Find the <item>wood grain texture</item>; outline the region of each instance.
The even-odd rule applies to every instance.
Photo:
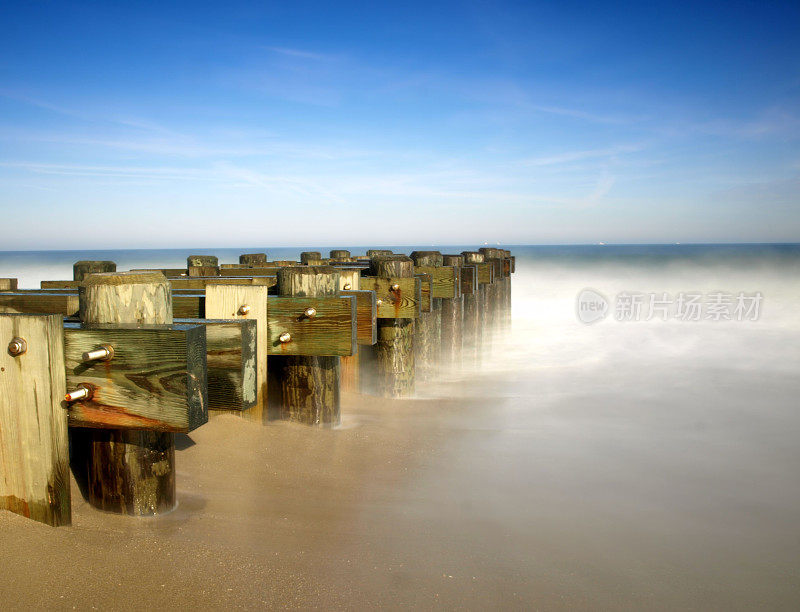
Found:
[[[0,291],[14,291],[18,289],[18,278],[0,278]]]
[[[352,296],[337,295],[316,297],[270,296],[268,311],[269,355],[344,356],[357,353],[357,317],[356,298]],[[282,344],[279,339],[280,335],[286,332],[291,335],[291,341]],[[317,312],[311,319],[303,314],[307,308],[314,308]]]
[[[340,360],[338,356],[306,356],[282,355],[270,358],[270,368],[274,369],[273,376],[278,392],[275,396],[280,418],[315,426],[331,427],[339,424],[341,420],[340,403]],[[303,317],[297,318],[297,324],[302,326],[319,325],[325,317],[321,312],[324,298],[349,302],[349,329],[351,336],[351,351],[347,354],[354,354],[356,347],[356,310],[355,297],[339,295],[340,276],[337,270],[329,266],[286,267],[278,272],[278,290],[282,304],[289,306],[299,298],[320,304],[317,308],[317,315],[312,318]],[[295,307],[289,311],[296,318],[298,312]],[[274,307],[270,304],[270,317]]]
[[[277,280],[275,276],[242,276],[230,277],[217,276],[213,277],[189,277],[169,280],[173,290],[195,290],[202,291],[208,286],[213,284],[234,285],[254,285],[271,287],[277,285]]]
[[[73,281],[81,282],[88,274],[97,273],[115,272],[117,268],[116,263],[112,261],[84,260],[76,262],[73,266]]]
[[[415,273],[422,274],[430,274],[432,281],[432,298],[456,298],[460,296],[460,267],[448,266],[415,266]]]
[[[63,333],[61,317],[56,315],[32,315],[2,314],[0,318],[0,449],[0,509],[4,509],[53,526],[70,525],[71,517],[67,416],[62,407],[65,385],[63,374]],[[27,346],[26,352],[16,357],[9,354],[6,349],[10,341],[17,337],[25,339]]]
[[[461,269],[461,292],[463,296],[476,294],[478,285],[477,278],[477,267],[474,265],[464,265]]]
[[[345,291],[341,291],[341,296],[353,296],[356,301],[356,310],[357,342],[360,345],[373,345],[377,340],[377,300],[373,291],[363,290]]]
[[[157,269],[131,269],[130,272],[158,272],[164,275],[165,277],[170,279],[175,278],[181,278],[188,277],[188,273],[187,268],[161,268]]]
[[[169,511],[176,506],[174,451],[174,433],[148,430],[92,429],[73,440],[74,456],[85,456],[89,503],[95,507],[108,511],[138,515],[151,515]],[[134,273],[92,273],[85,278],[79,291],[81,320],[86,326],[121,325],[169,325],[172,321],[170,286],[163,274],[150,272]],[[197,348],[197,358],[205,359],[205,347]],[[202,393],[206,394],[205,377],[202,378]]]
[[[241,411],[251,408],[257,403],[257,334],[255,321],[245,319],[233,320],[175,319],[175,324],[192,325],[203,325],[206,329],[206,352],[208,388],[208,409]]]
[[[415,273],[415,277],[420,279],[421,286],[420,295],[420,314],[432,312],[433,307],[432,284],[432,277],[430,274],[422,273]]]
[[[385,249],[370,249],[366,251],[366,258],[371,259],[377,256],[385,256],[393,254],[391,250]]]
[[[250,253],[248,254],[241,254],[239,257],[239,263],[244,265],[253,266],[264,264],[267,262],[267,253]]]
[[[229,267],[221,268],[221,276],[228,278],[245,277],[276,277],[280,267],[272,265],[259,265],[254,267]]]
[[[217,256],[205,255],[190,255],[187,259],[187,267],[210,267],[219,268],[219,262]]]
[[[80,384],[89,385],[94,392],[90,399],[71,403],[69,407],[69,425],[75,427],[126,429],[140,429],[171,432],[190,432],[208,421],[206,338],[205,327],[195,325],[175,325],[130,327],[88,328],[77,323],[64,323],[64,362],[68,389],[75,389]],[[115,353],[112,360],[84,362],[82,355],[103,345],[113,346]]]
[[[421,298],[421,281],[413,276],[409,278],[398,277],[382,278],[367,276],[362,276],[360,280],[360,287],[364,290],[375,291],[376,299],[382,302],[377,308],[377,319],[394,318],[418,318],[420,309]],[[399,289],[393,290],[392,285],[399,285]]]
[[[268,362],[267,358],[269,351],[268,328],[268,288],[263,286],[211,285],[206,288],[205,309],[205,316],[210,319],[244,319],[256,321],[256,366],[257,396],[255,406],[247,411],[247,417],[257,421],[266,420],[268,413]],[[249,306],[248,313],[242,314],[241,306]]]
[[[360,280],[362,269],[349,267],[348,268],[336,267],[337,271],[339,272],[340,280],[339,286],[340,290],[360,290]]]
[[[300,260],[301,264],[306,265],[321,265],[322,255],[320,252],[314,251],[306,251],[300,253]]]
[[[351,256],[350,250],[335,249],[337,250],[330,250],[329,255],[330,259],[339,260],[349,260]]]
[[[0,294],[0,313],[56,314],[64,316],[75,316],[79,310],[79,301],[77,293],[59,293],[9,292]]]

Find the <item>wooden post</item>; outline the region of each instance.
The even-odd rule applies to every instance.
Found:
[[[273,356],[269,360],[270,378],[278,388],[274,390],[277,399],[281,418],[316,426],[331,427],[339,424],[341,419],[340,406],[340,358],[333,356]],[[278,293],[283,296],[316,297],[338,295],[340,279],[338,271],[330,266],[285,267],[278,271]]]
[[[464,300],[458,286],[458,297],[442,299],[441,313],[442,321],[442,355],[443,363],[455,367],[461,366],[463,335],[463,308]],[[443,265],[456,267],[460,269],[464,264],[464,258],[460,255],[443,255]]]
[[[341,369],[340,382],[341,390],[352,392],[358,392],[360,389],[360,362],[364,351],[360,350],[355,355],[340,357],[340,365]],[[340,279],[339,284],[339,289],[349,291],[359,291],[360,270],[346,268],[339,270]],[[331,251],[331,253],[346,253],[349,260],[349,251]]]
[[[300,258],[301,264],[306,265],[313,265],[318,266],[322,264],[322,256],[320,252],[301,252]]]
[[[0,291],[16,291],[18,288],[18,278],[0,278]]]
[[[142,430],[120,430],[86,429],[83,436],[75,435],[72,442],[77,445],[80,437],[86,439],[89,446],[87,455],[89,503],[96,507],[106,511],[142,516],[159,514],[172,510],[176,504],[175,475],[175,446],[173,433]],[[122,272],[93,274],[86,277],[80,290],[80,315],[84,324],[99,326],[110,324],[151,325],[172,324],[172,305],[170,285],[166,278],[159,272]]]
[[[504,250],[495,248],[480,248],[479,250],[484,256],[486,262],[491,263],[494,267],[494,280],[489,286],[488,292],[489,301],[488,324],[489,332],[495,333],[500,326],[504,301],[503,291],[504,287],[503,278],[503,270]]]
[[[366,251],[366,256],[372,259],[373,257],[380,256],[392,255],[392,251],[384,249],[371,249]]]
[[[189,277],[199,277],[220,276],[218,258],[214,256],[200,255],[192,255],[187,258],[187,272]]]
[[[504,262],[505,288],[505,297],[506,299],[504,312],[505,314],[505,321],[504,321],[506,329],[510,328],[511,324],[511,311],[512,307],[511,284],[511,274],[513,271],[513,260],[510,250],[504,250],[505,258]]]
[[[351,256],[350,251],[346,250],[330,250],[329,255],[330,259],[334,260],[343,261],[348,261]]]
[[[4,509],[53,526],[70,524],[71,518],[67,413],[62,406],[65,392],[63,318],[59,315],[0,314],[0,509]]]
[[[243,254],[239,256],[239,263],[244,265],[248,265],[252,267],[264,266],[267,262],[267,253],[252,253],[250,254]]]
[[[427,357],[423,364],[424,378],[428,380],[434,377],[440,368],[442,349],[442,298],[432,298],[432,308],[430,313],[420,313],[415,332],[415,343],[419,342],[423,345],[428,345],[429,349],[424,351]],[[415,251],[410,254],[415,266],[425,266],[438,267],[442,266],[443,258],[439,251]]]
[[[83,281],[83,280],[87,274],[95,273],[116,272],[116,263],[112,261],[83,260],[76,262],[73,266],[73,281]]]
[[[378,322],[378,339],[374,347],[374,389],[377,394],[383,397],[399,398],[412,396],[415,389],[415,364],[413,342],[415,324],[413,318],[380,318]],[[414,278],[414,261],[405,255],[381,255],[371,258],[370,271],[373,276],[388,278],[393,277]]]
[[[486,297],[486,285],[480,283],[475,294],[464,296],[464,320],[465,350],[471,357],[472,362],[477,366],[481,363],[483,348],[483,329],[486,323],[485,319],[486,313],[485,305]],[[473,264],[484,263],[484,254],[474,251],[463,251],[462,255],[466,264]]]

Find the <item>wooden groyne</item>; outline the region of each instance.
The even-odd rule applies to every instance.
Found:
[[[214,255],[188,255],[185,267],[119,271],[113,261],[81,261],[74,263],[72,279],[42,281],[40,289],[19,289],[16,278],[0,278],[0,463],[0,507],[54,526],[71,524],[70,467],[90,504],[105,511],[142,516],[156,516],[176,507],[175,433],[188,433],[205,424],[214,413],[234,413],[262,423],[282,419],[320,427],[335,427],[341,421],[340,390],[391,398],[411,397],[442,370],[479,365],[492,336],[509,328],[514,257],[506,249],[486,248],[456,254],[417,250],[407,255],[376,248],[357,256],[346,250],[304,251],[298,261],[270,261],[265,253],[241,254],[238,263],[220,263]]]

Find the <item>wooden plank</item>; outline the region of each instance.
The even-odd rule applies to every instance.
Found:
[[[190,277],[188,273],[187,268],[162,268],[158,269],[132,269],[131,272],[141,272],[145,271],[156,272],[160,272],[169,279],[186,277]]]
[[[18,289],[18,278],[0,278],[0,291],[14,291]]]
[[[494,278],[493,271],[494,269],[492,264],[487,262],[473,264],[477,267],[478,280],[478,284],[489,284],[493,282]]]
[[[53,526],[70,525],[71,517],[67,416],[61,404],[66,391],[64,377],[64,354],[62,320],[59,315],[34,315],[0,314],[0,431],[0,509],[4,509]],[[15,357],[6,350],[13,338],[24,338],[26,345],[25,352]]]
[[[357,353],[357,320],[356,299],[350,295],[338,296],[306,297],[282,296],[270,296],[268,302],[268,342],[270,355],[335,356],[347,356]],[[306,308],[315,308],[316,315],[310,318],[304,315]],[[284,333],[290,333],[291,341],[283,343],[278,338]]]
[[[70,280],[42,280],[39,286],[43,289],[76,289],[80,286],[80,281]]]
[[[428,313],[433,311],[432,286],[432,278],[430,274],[424,273],[416,273],[414,276],[420,279],[421,285],[421,290],[420,313]]]
[[[340,283],[339,288],[346,291],[351,290],[360,290],[360,284],[361,268],[356,268],[348,267],[346,268],[337,268],[340,278]]]
[[[375,293],[373,291],[359,290],[342,290],[341,295],[349,295],[355,297],[356,301],[357,333],[357,341],[359,345],[373,345],[377,340],[377,305]]]
[[[223,277],[231,278],[242,277],[254,277],[269,276],[273,277],[277,275],[279,267],[275,266],[264,267],[266,266],[252,267],[247,266],[239,268],[224,268]]]
[[[386,278],[362,276],[360,280],[361,289],[375,291],[377,300],[382,302],[378,305],[377,318],[418,318],[421,300],[421,279],[398,277]],[[399,285],[399,289],[394,291],[390,288],[394,285]]]
[[[478,284],[477,279],[477,269],[475,265],[466,265],[461,267],[461,293],[464,295],[474,295],[477,291]]]
[[[272,287],[276,285],[277,281],[276,276],[256,276],[234,277],[221,277],[197,277],[174,279],[169,279],[173,289],[196,290],[203,291],[207,286],[216,284],[227,285],[252,285]]]
[[[169,432],[190,432],[208,421],[206,342],[205,327],[196,325],[154,325],[135,327],[84,328],[80,323],[64,323],[64,357],[68,390],[73,390],[80,384],[89,385],[93,393],[90,399],[70,403],[69,426],[123,429],[140,429]],[[103,345],[114,347],[114,358],[108,361],[84,361],[82,355]]]
[[[433,298],[445,298],[452,299],[460,296],[460,268],[451,266],[415,266],[415,273],[426,273],[431,275],[432,279],[432,294]]]
[[[177,294],[173,293],[172,299],[173,309],[173,316],[177,318],[206,318],[206,296],[204,293],[184,294]]]
[[[206,326],[206,334],[208,393],[208,410],[245,410],[255,406],[257,398],[257,361],[256,344],[257,340],[256,321],[244,319],[230,320],[187,319],[176,319],[175,324],[197,324]]]
[[[206,288],[205,307],[205,316],[212,319],[241,319],[254,320],[256,324],[256,379],[257,393],[256,406],[250,411],[253,418],[264,418],[266,414],[268,397],[267,392],[267,360],[269,344],[268,331],[268,288],[263,286],[231,285],[211,285]]]
[[[51,293],[4,292],[0,294],[0,312],[5,313],[52,314],[57,314],[65,316],[72,316],[77,315],[79,308],[78,293],[65,293],[61,292]]]

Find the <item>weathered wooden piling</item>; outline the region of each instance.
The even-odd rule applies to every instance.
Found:
[[[352,392],[357,392],[360,388],[360,376],[361,374],[360,363],[364,351],[359,351],[357,354],[340,358],[340,365],[341,369],[340,384],[341,390]],[[345,291],[359,291],[360,287],[360,270],[352,268],[340,268],[339,271],[340,276],[339,289]],[[331,253],[347,253],[347,259],[349,259],[349,251],[331,251]]]
[[[320,252],[314,251],[305,251],[300,254],[300,258],[301,264],[306,265],[313,265],[317,266],[322,265],[322,256]]]
[[[65,392],[63,323],[61,315],[0,314],[0,509],[4,509],[53,526],[70,524],[71,519],[67,416],[62,404]]]
[[[488,331],[492,333],[502,326],[503,314],[505,301],[504,294],[505,285],[504,281],[503,272],[505,253],[503,249],[485,247],[478,249],[484,256],[486,262],[492,264],[493,268],[493,281],[488,287],[488,310],[487,323]]]
[[[370,259],[377,256],[381,256],[392,255],[392,251],[385,249],[370,249],[366,251],[366,256]]]
[[[74,263],[73,268],[73,280],[78,282],[83,281],[87,274],[98,273],[115,272],[117,267],[115,262],[111,261],[84,260]]]
[[[269,362],[270,379],[277,388],[271,390],[278,402],[279,413],[282,418],[307,424],[328,427],[338,425],[341,419],[340,406],[340,358],[333,356],[298,356],[294,355],[278,356],[272,355]],[[338,270],[330,266],[297,266],[281,268],[278,272],[278,294],[282,296],[307,297],[338,296],[340,279]],[[305,316],[315,316],[307,310]]]
[[[422,375],[424,380],[428,380],[434,377],[438,371],[441,360],[442,324],[442,298],[432,297],[431,313],[421,313],[415,328],[415,344],[421,345],[420,354],[424,360],[422,366]],[[415,268],[424,267],[441,267],[443,260],[442,254],[438,251],[413,251],[410,256],[414,263]]]
[[[442,347],[441,352],[443,363],[452,367],[458,367],[461,363],[463,338],[463,306],[464,302],[460,285],[460,271],[465,259],[460,255],[452,255],[444,254],[443,259],[443,266],[450,266],[458,270],[458,287],[454,287],[454,292],[457,296],[442,299],[441,314],[442,323],[441,340]]]
[[[480,364],[483,351],[483,329],[485,324],[486,312],[485,306],[486,298],[486,284],[477,284],[476,290],[472,293],[465,293],[464,298],[464,349],[475,365]],[[474,251],[463,251],[462,255],[466,265],[474,266],[484,263],[484,254]],[[475,282],[478,283],[478,275],[476,269]]]
[[[219,264],[217,256],[199,255],[192,255],[187,258],[187,272],[189,277],[201,277],[220,276]]]
[[[378,323],[378,338],[373,351],[375,359],[372,385],[375,393],[383,397],[400,398],[413,395],[415,388],[415,359],[413,345],[415,322],[413,318],[379,318]],[[380,278],[414,278],[414,261],[405,255],[376,255],[370,261],[370,271],[373,276]]]
[[[239,263],[243,265],[253,266],[257,266],[266,265],[267,261],[267,253],[251,253],[249,254],[241,254],[239,257]]]
[[[350,260],[351,255],[350,251],[338,249],[339,250],[330,250],[329,254],[330,260],[342,261],[346,261]]]
[[[17,290],[18,286],[18,278],[0,278],[0,291],[13,291]]]
[[[173,433],[140,430],[86,429],[83,436],[73,436],[73,444],[79,444],[82,437],[88,443],[87,456],[87,480],[89,501],[93,506],[106,511],[142,516],[159,514],[172,510],[176,504],[175,475],[175,446]],[[80,312],[83,323],[91,326],[116,325],[159,325],[172,323],[172,306],[169,282],[162,274],[149,272],[91,274],[84,279],[80,292]]]

